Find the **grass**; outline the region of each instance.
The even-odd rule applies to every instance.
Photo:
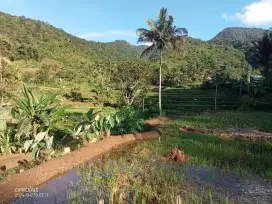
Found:
[[[189,165],[200,165],[212,167],[217,167],[229,171],[234,171],[243,174],[253,174],[268,178],[272,178],[272,143],[266,142],[253,142],[229,139],[222,139],[214,135],[192,134],[185,134],[181,135],[173,126],[169,126],[164,129],[165,132],[160,142],[154,142],[146,143],[146,145],[150,147],[160,155],[164,155],[169,154],[174,147],[178,147],[192,157],[189,161]]]
[[[176,124],[184,126],[200,128],[217,129],[240,128],[252,128],[261,131],[272,132],[272,112],[259,112],[247,111],[249,112],[241,111],[224,111],[211,114],[201,115],[189,117],[186,117],[181,120],[176,121],[172,121],[171,124]]]
[[[160,163],[160,165],[152,165],[152,158],[157,158],[155,156],[140,144],[136,145],[133,145],[113,151],[99,158],[88,166],[84,166],[78,169],[78,173],[81,179],[75,184],[71,188],[68,195],[69,203],[97,203],[102,200],[106,203],[137,203],[141,203],[145,204],[149,203],[160,204],[175,204],[173,203],[190,204],[215,203],[215,199],[221,203],[232,203],[224,194],[220,195],[214,196],[212,187],[206,187],[202,189],[198,189],[194,186],[190,185],[184,183],[184,176],[178,165],[169,165],[165,162]],[[125,202],[123,202],[119,199],[121,194],[125,195]],[[180,199],[180,203],[176,201]]]
[[[153,151],[160,155],[169,154],[174,147],[178,147],[187,154],[191,155],[189,165],[201,165],[221,168],[228,171],[235,171],[244,174],[253,174],[272,179],[272,142],[266,141],[254,141],[226,138],[222,138],[216,135],[196,134],[182,134],[178,129],[183,126],[198,128],[220,129],[237,128],[254,128],[263,131],[272,132],[272,113],[260,112],[248,112],[226,111],[207,115],[190,116],[176,121],[171,121],[166,125],[162,127],[163,133],[161,138],[161,142],[155,141],[148,142],[144,144],[147,147],[151,147]]]
[[[162,91],[162,106],[164,111],[168,114],[178,114],[196,112],[201,112],[209,110],[214,110],[214,105],[215,107],[214,101],[215,89],[208,89],[194,88],[190,89],[176,88],[169,88]],[[227,110],[236,108],[239,100],[239,92],[234,90],[228,89],[219,89],[217,99],[217,110]],[[145,102],[146,106],[153,105],[158,103],[158,95],[157,91],[152,93],[148,93],[147,98],[146,96]]]

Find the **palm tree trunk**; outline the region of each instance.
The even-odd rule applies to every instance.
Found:
[[[160,68],[159,83],[159,107],[160,115],[162,115],[162,99],[161,94],[162,86],[161,88],[162,82],[162,68],[163,60],[162,49],[160,52]]]

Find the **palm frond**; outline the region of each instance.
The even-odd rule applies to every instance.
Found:
[[[139,29],[138,32],[139,36],[138,41],[138,43],[142,42],[140,43],[145,43],[149,42],[151,43],[155,41],[157,33],[155,32],[144,29],[145,30]]]
[[[174,21],[174,17],[172,16],[167,17],[169,18],[164,24],[164,30],[168,30],[167,31],[171,30],[171,29],[173,26]]]
[[[140,57],[143,57],[150,56],[150,54],[151,54],[155,51],[156,47],[156,46],[157,45],[153,44],[147,48],[142,52]]]
[[[162,8],[160,11],[159,15],[159,19],[160,25],[163,25],[166,20],[167,16],[167,8]]]
[[[156,25],[156,24],[153,19],[147,19],[146,21],[148,25],[153,32],[157,32],[158,30],[157,26]]]

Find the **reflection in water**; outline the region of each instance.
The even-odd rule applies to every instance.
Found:
[[[216,202],[217,196],[219,197],[223,195],[227,196],[235,203],[272,203],[272,181],[267,181],[258,177],[239,176],[231,172],[226,173],[219,169],[203,167],[179,167],[175,166],[174,168],[180,173],[184,175],[184,181],[185,185],[194,185],[199,191],[206,187],[212,188],[213,197]],[[39,192],[48,194],[48,197],[26,198],[20,198],[13,203],[35,203],[39,204],[58,203],[68,203],[68,195],[71,189],[75,190],[75,188],[84,188],[84,186],[71,185],[80,181],[84,171],[90,164],[84,166],[84,168],[78,168],[71,171],[64,175],[49,182],[41,187]],[[173,169],[173,164],[166,164],[165,162],[152,159],[151,164],[161,168],[169,168]],[[181,192],[186,194],[186,189]],[[105,163],[111,163],[110,159]]]

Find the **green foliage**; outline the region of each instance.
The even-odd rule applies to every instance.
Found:
[[[11,91],[10,88],[12,87],[16,87],[20,76],[18,68],[15,68],[10,65],[9,61],[1,56],[1,51],[0,53],[0,92],[1,102],[0,107],[2,107],[4,102],[4,98],[9,90],[10,91]]]
[[[92,124],[93,129],[96,135],[100,137],[107,136],[105,137],[109,137],[111,135],[111,131],[114,127],[120,123],[120,121],[117,115],[111,115],[105,116],[97,115],[95,118],[93,123]]]
[[[51,149],[53,145],[53,142],[54,136],[49,136],[48,134],[48,130],[44,132],[39,132],[35,137],[34,139],[30,140],[26,140],[24,144],[24,151],[27,152],[28,152],[29,149],[32,150],[32,156],[33,160],[37,160],[38,158],[39,152],[44,148]]]
[[[79,132],[82,130],[89,130],[91,126],[91,125],[94,121],[96,116],[101,112],[99,111],[94,111],[96,110],[92,108],[92,109],[89,110],[85,115],[85,116],[84,120],[78,123],[75,128],[76,131]]]
[[[101,70],[101,67],[99,66],[96,68],[100,69],[94,76],[89,79],[89,86],[90,90],[94,95],[93,97],[92,95],[92,100],[96,103],[100,104],[104,104],[108,102],[110,102],[110,98],[112,91],[112,87],[111,83],[110,78],[106,73],[107,73],[106,70]]]
[[[158,19],[159,20],[147,19],[147,23],[150,29],[150,30],[143,28],[137,29],[137,33],[139,37],[137,42],[148,43],[152,43],[149,47],[144,50],[141,56],[147,56],[151,60],[158,58],[160,59],[159,80],[159,106],[160,114],[162,114],[161,94],[162,86],[162,77],[163,55],[163,50],[169,50],[174,51],[179,54],[182,54],[184,51],[184,36],[188,35],[187,29],[183,28],[176,27],[174,24],[175,18],[171,15],[168,16],[167,8],[161,8]]]
[[[129,105],[128,106],[124,106],[116,113],[118,117],[120,120],[120,122],[115,128],[117,134],[121,134],[132,133],[141,132],[144,130],[145,126],[144,120],[143,119],[143,115],[142,111],[136,110],[133,106]]]
[[[129,153],[124,153],[119,160],[109,157],[102,158],[102,161],[95,161],[89,166],[91,167],[80,170],[81,178],[75,185],[73,190],[69,194],[69,203],[82,203],[86,202],[93,203],[98,203],[101,199],[106,203],[110,203],[115,204],[124,202],[125,203],[156,203],[171,204],[176,203],[183,180],[183,176],[178,173],[175,169],[169,168],[167,169],[160,166],[153,165],[150,163],[137,156],[137,152],[128,151]]]
[[[94,109],[90,109],[87,113],[84,120],[76,125],[75,130],[76,131],[75,135],[80,137],[85,141],[89,142],[96,137],[102,137],[106,136],[109,137],[111,133],[111,130],[120,123],[118,116],[115,114],[104,114],[100,111],[95,111]]]
[[[206,81],[211,79],[214,74],[219,68],[224,68],[224,74],[229,78],[233,80],[241,79],[243,73],[245,73],[248,69],[248,65],[242,52],[235,49],[231,47],[225,46],[221,46],[211,43],[202,41],[197,39],[187,38],[186,50],[183,57],[178,57],[173,54],[169,53],[166,56],[164,60],[164,84],[169,86],[180,87],[191,87],[194,85],[199,85]]]
[[[90,88],[93,93],[97,92],[96,98],[97,103],[110,102],[112,98],[108,97],[109,85],[107,77],[111,74],[110,69],[113,68],[116,61],[125,61],[136,60],[140,53],[148,47],[146,46],[134,46],[124,41],[117,41],[110,43],[102,43],[84,40],[71,35],[46,23],[29,19],[24,17],[15,17],[0,12],[0,47],[2,55],[12,60],[13,67],[20,67],[23,71],[24,81],[36,83],[42,83],[46,82],[53,83],[63,83],[71,85],[85,83],[90,83]],[[224,65],[231,78],[240,78],[240,68],[244,67],[245,61],[243,53],[229,47],[215,45],[211,43],[189,38],[187,38],[186,43],[178,44],[182,41],[176,41],[176,48],[181,48],[185,51],[183,57],[172,52],[164,51],[163,78],[163,82],[173,86],[181,86],[186,87],[195,84],[200,84],[208,78],[217,63]],[[181,34],[186,34],[185,30],[176,28],[169,33],[176,31]],[[159,17],[172,23],[172,18],[168,18],[164,15]],[[153,75],[156,77],[153,81],[157,82],[159,78],[159,74]],[[151,36],[141,39],[146,42]],[[159,53],[152,53],[151,58],[157,55]],[[33,67],[37,68],[39,72],[34,72]],[[165,35],[165,39],[169,39],[169,35]],[[143,29],[143,36],[147,30]],[[151,34],[154,34],[152,29],[150,29]],[[104,79],[103,83],[98,78]],[[149,20],[150,26],[153,23]],[[107,102],[107,97],[110,98]]]
[[[22,144],[14,136],[13,130],[10,128],[9,128],[2,132],[0,132],[0,153],[5,154],[9,154],[17,152],[18,148],[21,148],[22,146]]]
[[[185,126],[197,128],[218,129],[241,128],[252,128],[261,131],[268,132],[272,132],[272,128],[271,124],[272,120],[272,113],[268,112],[246,111],[221,111],[223,112],[218,112],[213,114],[201,115],[183,118],[182,121],[177,121],[177,123],[181,124],[181,123]],[[175,121],[172,122],[175,123]]]
[[[217,43],[217,44],[234,46],[235,48],[240,50],[244,52],[246,52],[248,48],[252,46],[252,42],[257,40],[261,38],[266,30],[259,28],[253,28],[233,27],[228,27],[230,28],[226,28],[215,36],[211,41]]]
[[[257,41],[262,38],[263,34],[265,33],[265,29],[257,28],[251,28],[235,27],[231,27],[225,29],[215,36],[211,41],[212,42],[221,45],[226,45],[234,47],[234,48],[239,50],[245,54],[246,59],[248,63],[254,67],[258,67],[259,66],[255,59],[254,54],[254,42]]]
[[[154,76],[154,68],[149,62],[143,61],[121,61],[123,62],[118,62],[113,65],[110,77],[111,82],[115,88],[121,91],[122,97],[121,95],[122,102],[123,104],[130,105],[134,103],[135,101],[146,93],[150,87],[152,80]]]
[[[44,62],[60,70],[61,69],[65,70],[70,69],[78,70],[80,68],[88,67],[91,61],[98,59],[106,60],[123,59],[136,59],[144,48],[144,46],[133,46],[125,41],[117,41],[110,43],[101,43],[82,39],[67,33],[61,29],[56,28],[45,22],[29,19],[29,18],[13,16],[0,12],[0,49],[4,51],[2,54],[12,60],[29,60],[31,59]]]
[[[19,139],[22,136],[26,136],[33,135],[33,137],[35,137],[37,133],[37,128],[41,125],[45,126],[49,126],[49,121],[47,116],[47,112],[50,112],[50,107],[52,110],[51,104],[56,101],[56,97],[58,96],[58,93],[46,95],[41,95],[39,99],[33,94],[25,84],[22,84],[22,88],[21,89],[22,93],[22,97],[18,97],[14,95],[10,95],[11,97],[16,103],[18,107],[17,108],[13,108],[12,111],[13,117],[18,118],[20,121],[18,125],[18,131],[17,135]]]
[[[265,78],[267,83],[267,85],[272,86],[272,70],[271,72],[272,66],[272,30],[269,30],[265,32],[262,38],[256,42],[254,49],[254,55],[255,59],[259,66],[262,74]]]

